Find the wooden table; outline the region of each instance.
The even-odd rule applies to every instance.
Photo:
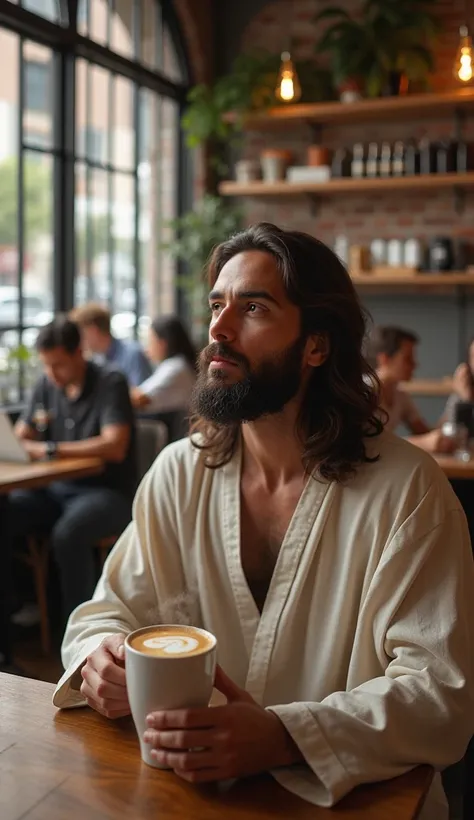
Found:
[[[37,489],[59,480],[69,480],[87,477],[101,473],[105,467],[102,459],[94,457],[92,458],[56,459],[49,461],[41,461],[22,464],[0,461],[0,523],[6,519],[8,502],[6,496],[10,492],[17,489]],[[3,663],[10,664],[12,660],[12,641],[7,599],[10,583],[8,568],[4,560],[3,565],[0,565],[0,654],[3,658]],[[8,537],[6,548],[9,548]]]
[[[50,461],[40,461],[22,464],[0,461],[0,494],[4,494],[16,489],[32,489],[45,486],[55,481],[76,479],[98,474],[104,470],[104,463],[102,459],[94,457],[88,458],[54,459]]]
[[[269,775],[253,778],[228,786],[194,786],[181,781],[174,773],[155,770],[140,761],[138,742],[131,719],[110,721],[87,709],[56,711],[51,703],[53,688],[51,684],[0,674],[0,820],[117,820],[124,817],[134,820],[265,820],[272,817],[287,820],[412,820],[416,817],[431,782],[432,772],[429,767],[421,767],[393,780],[357,789],[331,810],[318,808],[285,791]]]
[[[448,479],[474,479],[474,458],[467,462],[464,462],[452,456],[444,455],[434,455],[435,459],[444,472]]]

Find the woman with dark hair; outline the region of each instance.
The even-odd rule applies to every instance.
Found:
[[[154,319],[150,326],[148,344],[148,355],[151,361],[157,365],[153,374],[141,384],[131,390],[132,405],[146,414],[159,414],[176,412],[187,413],[191,394],[195,383],[196,353],[191,340],[181,320],[175,316],[167,316]]]
[[[449,397],[443,415],[442,421],[455,421],[458,411],[459,405],[474,405],[474,336],[470,341],[467,347],[465,360],[458,365],[453,375],[452,385],[453,391]]]

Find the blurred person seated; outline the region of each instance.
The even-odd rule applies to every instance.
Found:
[[[400,383],[410,381],[417,366],[415,352],[419,339],[415,333],[395,326],[375,326],[369,342],[367,352],[369,362],[376,371],[381,386],[380,406],[389,415],[385,426],[387,430],[394,432],[403,424],[411,434],[406,438],[413,444],[431,453],[444,453],[451,452],[453,448],[453,441],[442,433],[441,429],[432,429],[423,418],[409,395],[400,387]]]
[[[71,313],[71,319],[77,323],[80,328],[83,347],[86,353],[90,354],[99,364],[107,364],[113,366],[124,374],[130,386],[138,386],[151,375],[152,367],[139,343],[134,340],[122,340],[113,336],[111,332],[111,314],[107,307],[96,303],[88,303],[74,309]]]
[[[148,354],[151,361],[157,365],[153,374],[141,384],[130,391],[133,407],[147,414],[163,414],[175,412],[187,413],[196,377],[196,352],[189,335],[180,319],[174,315],[154,319],[149,329]]]
[[[452,386],[452,392],[447,401],[444,412],[442,417],[442,421],[453,422],[459,421],[463,414],[465,419],[470,416],[469,423],[471,436],[474,432],[472,425],[472,409],[474,406],[474,338],[472,338],[467,348],[466,359],[458,365],[453,375]]]
[[[99,475],[78,480],[57,481],[42,489],[13,491],[8,498],[12,540],[32,535],[49,535],[53,555],[58,568],[63,610],[66,618],[77,605],[91,597],[96,581],[94,547],[100,539],[121,534],[131,519],[131,509],[136,483],[134,416],[126,380],[119,371],[101,367],[83,357],[79,326],[63,315],[40,330],[36,345],[44,373],[37,381],[27,408],[14,429],[32,460],[97,457],[104,460],[106,469]]]

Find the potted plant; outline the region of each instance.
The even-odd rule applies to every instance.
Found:
[[[318,54],[325,53],[331,56],[331,64],[335,85],[339,89],[348,81],[359,84],[367,97],[375,97],[385,94],[400,93],[403,86],[402,77],[406,82],[414,82],[421,87],[426,87],[429,74],[433,68],[432,45],[439,27],[438,21],[432,10],[437,0],[365,0],[358,15],[351,15],[342,7],[332,7],[324,10],[316,16],[316,22],[332,21],[318,42],[316,49]]]
[[[188,147],[193,148],[206,144],[209,148],[210,164],[218,177],[223,177],[227,170],[225,156],[228,148],[236,144],[239,138],[244,115],[247,111],[268,107],[274,100],[274,93],[279,64],[279,56],[263,51],[254,51],[237,56],[230,73],[220,78],[211,86],[200,84],[192,88],[187,96],[188,106],[182,118],[182,126],[185,133]]]
[[[239,210],[226,204],[221,198],[206,194],[193,209],[182,216],[169,222],[168,226],[173,232],[175,238],[160,247],[169,251],[174,258],[186,264],[186,272],[178,277],[178,285],[186,295],[194,336],[197,343],[205,343],[207,335],[208,312],[207,301],[208,289],[205,277],[206,265],[214,247],[238,231],[241,226],[241,214]]]
[[[240,54],[235,60],[230,73],[218,79],[213,86],[200,84],[191,89],[188,95],[188,106],[182,118],[182,125],[188,147],[195,148],[206,143],[209,147],[210,164],[219,178],[228,171],[225,159],[228,148],[238,144],[245,114],[251,111],[262,111],[277,103],[275,92],[280,65],[281,55],[261,50]],[[302,103],[332,98],[333,92],[330,71],[318,66],[315,60],[294,61],[303,91]]]

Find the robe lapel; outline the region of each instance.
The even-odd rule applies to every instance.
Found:
[[[223,505],[226,537],[224,546],[230,580],[249,660],[246,689],[259,703],[263,702],[266,681],[277,628],[283,613],[288,596],[301,565],[308,563],[318,548],[321,536],[334,494],[335,485],[318,482],[310,478],[307,482],[296,508],[281,546],[262,613],[260,614],[247,583],[241,563],[240,522],[241,447],[237,456],[224,468]],[[328,497],[323,513],[321,508],[327,495]],[[309,534],[314,533],[309,545]]]

